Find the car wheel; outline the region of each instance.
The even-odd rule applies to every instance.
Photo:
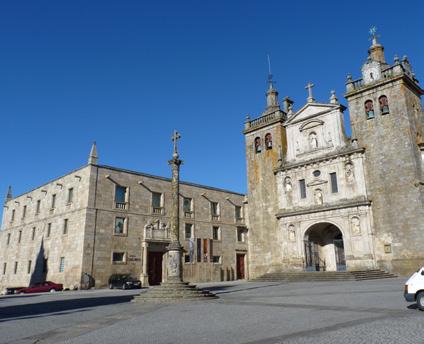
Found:
[[[111,282],[109,285],[109,289],[113,289],[113,284]]]
[[[416,299],[418,307],[421,311],[424,311],[424,291],[420,291],[422,292],[419,292]]]
[[[57,291],[53,288],[48,291],[51,293],[53,293]]]

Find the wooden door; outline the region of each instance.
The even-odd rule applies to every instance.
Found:
[[[163,253],[161,252],[148,252],[147,264],[148,266],[148,277],[149,285],[159,285],[162,281],[162,269]]]
[[[245,279],[245,255],[243,254],[238,254],[236,255],[237,271],[237,279]]]

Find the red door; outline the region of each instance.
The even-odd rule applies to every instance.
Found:
[[[237,254],[236,258],[237,268],[237,279],[245,279],[245,255],[243,254]]]
[[[162,281],[162,267],[163,253],[161,252],[148,252],[148,257],[147,261],[148,267],[148,275],[149,285],[159,285]]]

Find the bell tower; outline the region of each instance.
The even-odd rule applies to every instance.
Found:
[[[348,75],[346,98],[348,102],[352,132],[352,138],[357,140],[358,145],[365,148],[366,185],[372,202],[373,222],[375,241],[375,253],[379,267],[401,274],[408,274],[422,264],[424,257],[424,238],[423,234],[424,214],[424,142],[423,113],[420,95],[424,94],[406,56],[401,60],[395,56],[393,65],[386,64],[383,46],[377,42],[376,31],[374,27],[370,32],[372,36],[372,44],[368,51],[368,58],[362,68],[362,78],[354,80]]]
[[[272,270],[280,264],[281,257],[273,256],[274,252],[280,252],[277,246],[277,235],[278,235],[276,214],[278,209],[277,188],[274,171],[281,163],[282,158],[286,151],[286,134],[283,124],[286,119],[286,112],[279,107],[278,92],[275,88],[271,73],[268,80],[268,89],[266,93],[266,109],[259,117],[253,120],[247,117],[243,133],[245,137],[248,184],[249,256],[249,270],[250,278],[254,278]],[[285,102],[290,105],[290,101]]]

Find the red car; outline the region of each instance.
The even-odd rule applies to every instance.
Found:
[[[63,290],[63,286],[62,284],[58,284],[50,281],[46,281],[26,288],[22,288],[15,290],[16,295],[17,294],[28,293],[51,292],[61,291]]]

